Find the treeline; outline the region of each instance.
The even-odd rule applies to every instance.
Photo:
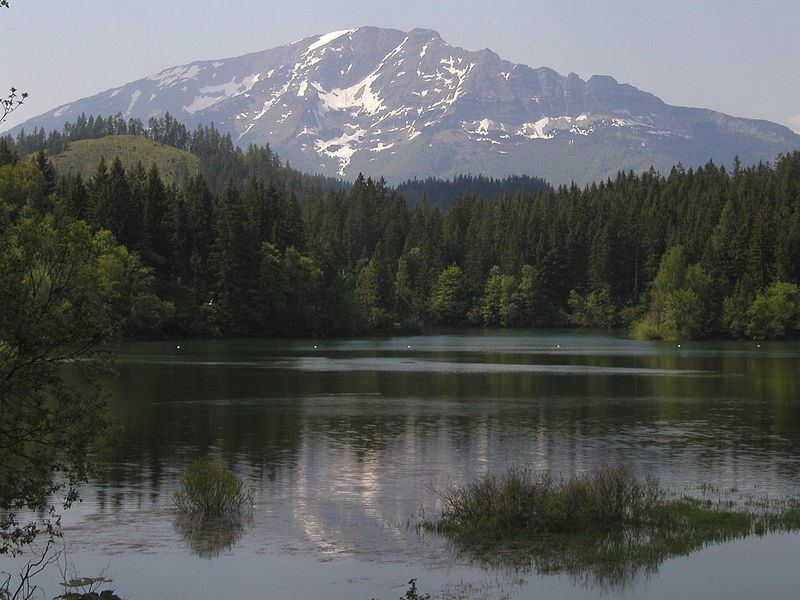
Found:
[[[167,112],[162,118],[151,117],[146,124],[139,119],[131,118],[127,120],[120,114],[104,117],[81,114],[74,123],[66,123],[61,131],[46,132],[43,128],[36,128],[30,133],[21,130],[16,137],[8,135],[3,138],[6,148],[16,155],[17,159],[43,151],[50,157],[68,150],[70,142],[97,139],[113,135],[132,135],[141,137],[195,154],[199,159],[201,172],[212,191],[219,193],[230,179],[241,189],[247,180],[254,177],[266,180],[301,198],[329,190],[346,187],[347,183],[337,179],[318,175],[309,175],[292,168],[288,163],[284,163],[268,146],[249,145],[245,150],[237,147],[229,134],[222,134],[213,126],[199,126],[191,132]]]
[[[240,189],[231,179],[217,194],[200,175],[181,187],[164,185],[156,168],[125,171],[119,161],[102,165],[88,182],[76,176],[57,179],[45,155],[12,165],[13,153],[0,148],[0,195],[17,211],[62,211],[99,229],[107,229],[150,269],[162,307],[131,320],[128,335],[339,335],[440,325],[630,327],[641,336],[791,338],[800,331],[800,152],[784,156],[774,164],[728,170],[710,163],[696,170],[674,167],[668,175],[620,173],[614,181],[485,199],[465,193],[444,211],[423,200],[410,210],[402,196],[380,181],[359,177],[350,188],[316,193],[301,200],[267,177],[250,177]]]
[[[399,198],[370,182],[357,182],[350,194],[330,194],[306,206],[309,253],[322,264],[357,276],[357,292],[373,323],[406,322],[449,325],[626,327],[636,324],[635,333],[648,337],[735,337],[780,338],[797,336],[800,326],[800,152],[780,158],[775,166],[761,165],[745,169],[737,165],[730,173],[712,163],[696,170],[675,167],[669,175],[620,173],[616,179],[580,189],[574,185],[534,195],[501,196],[489,201],[465,194],[444,213],[425,202],[406,212]]]
[[[551,189],[550,185],[543,179],[526,175],[516,175],[503,178],[497,178],[480,175],[460,175],[446,180],[430,177],[421,180],[415,179],[405,181],[394,188],[405,200],[408,206],[412,208],[422,201],[426,201],[443,210],[450,206],[459,197],[468,193],[484,198],[494,198],[502,195],[515,196],[521,193],[532,195]]]
[[[141,136],[183,150],[190,151],[192,136],[185,126],[177,121],[168,113],[161,118],[151,117],[146,125],[138,118],[125,119],[122,113],[106,117],[81,114],[74,123],[69,122],[64,125],[61,131],[53,130],[48,132],[43,128],[36,127],[29,133],[23,129],[14,137],[9,135],[5,138],[8,145],[23,157],[43,150],[50,155],[58,154],[66,150],[70,142],[102,138],[112,135],[128,135]]]

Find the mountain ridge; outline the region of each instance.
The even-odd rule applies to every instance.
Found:
[[[414,177],[447,177],[466,172],[496,177],[519,173],[543,177],[553,183],[585,183],[614,175],[619,170],[667,169],[678,162],[691,167],[711,160],[729,164],[738,155],[744,164],[773,160],[777,155],[800,147],[800,136],[784,126],[762,120],[738,118],[708,109],[671,106],[649,93],[605,75],[594,75],[585,81],[573,73],[563,76],[548,67],[534,68],[505,60],[488,48],[474,51],[448,45],[435,30],[417,28],[408,32],[366,26],[312,36],[278,47],[230,58],[187,63],[59,107],[13,128],[55,128],[81,114],[120,114],[145,120],[168,112],[189,126],[212,122],[240,145],[267,143],[295,167],[309,172],[352,178],[360,171],[395,183]]]

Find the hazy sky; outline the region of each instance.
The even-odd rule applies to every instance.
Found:
[[[573,71],[585,79],[594,74],[606,74],[656,95],[671,104],[711,108],[738,116],[773,120],[800,130],[800,0],[744,1],[633,0],[577,1],[498,0],[482,2],[459,0],[334,1],[193,0],[10,0],[11,9],[0,9],[0,88],[15,86],[30,93],[30,99],[1,127],[6,128],[61,104],[139,79],[171,66],[202,59],[222,58],[270,48],[328,31],[370,24],[404,30],[420,27],[436,29],[448,43],[471,50],[489,47],[505,59],[535,67],[548,66],[564,74]]]

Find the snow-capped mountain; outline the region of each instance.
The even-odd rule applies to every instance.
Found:
[[[498,176],[521,172],[541,176],[556,184],[573,180],[582,183],[612,175],[619,169],[669,169],[673,164],[696,165],[712,159],[729,164],[737,154],[745,164],[774,159],[777,154],[800,148],[800,136],[775,123],[737,118],[709,110],[669,106],[656,97],[606,76],[593,76],[586,82],[573,73],[565,77],[550,69],[510,63],[488,49],[473,52],[448,45],[434,30],[415,29],[407,33],[390,29],[363,27],[314,36],[288,45],[235,58],[190,63],[60,107],[20,125],[29,131],[34,127],[59,128],[82,113],[98,115],[120,114],[145,120],[168,112],[188,126],[213,123],[241,145],[269,143],[280,155],[302,170],[353,178],[358,172],[384,176],[391,182],[417,176],[479,173]]]

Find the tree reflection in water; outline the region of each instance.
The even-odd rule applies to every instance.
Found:
[[[252,521],[252,516],[247,514],[229,514],[218,516],[205,516],[198,514],[178,514],[173,522],[174,528],[180,535],[194,554],[205,559],[214,559],[224,552],[231,550],[244,537],[245,525]]]

